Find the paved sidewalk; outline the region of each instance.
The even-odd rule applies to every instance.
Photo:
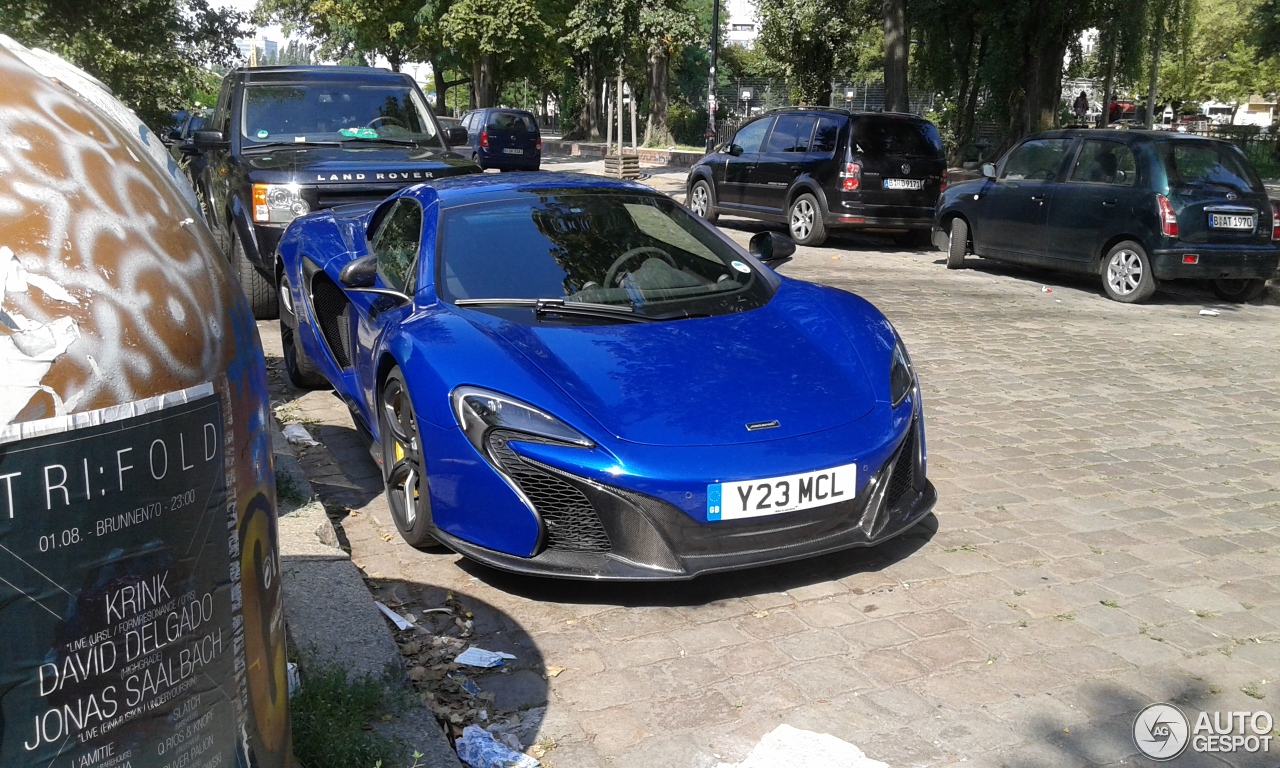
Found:
[[[1134,717],[1149,702],[1174,701],[1191,711],[1269,709],[1280,724],[1280,359],[1275,337],[1280,307],[1220,305],[1198,288],[1159,293],[1148,306],[1126,306],[1105,300],[1096,281],[976,261],[968,272],[948,272],[937,252],[896,252],[886,239],[850,237],[800,251],[783,273],[857,292],[883,309],[906,340],[924,387],[931,475],[941,498],[932,518],[894,543],[793,564],[666,585],[583,584],[514,577],[468,563],[454,555],[409,549],[396,534],[380,492],[379,476],[340,402],[329,392],[298,393],[280,382],[276,324],[260,323],[277,398],[325,444],[301,456],[316,489],[341,522],[354,560],[379,589],[401,589],[428,607],[451,592],[475,613],[477,643],[522,657],[515,671],[479,683],[510,708],[548,706],[538,732],[546,764],[563,768],[705,766],[740,760],[763,735],[780,723],[839,736],[894,767],[943,765],[1022,766],[1144,765],[1130,736]],[[1172,765],[1267,766],[1280,764],[1280,744],[1269,756],[1182,757]],[[761,225],[729,219],[723,229],[743,244]],[[664,189],[683,190],[683,173],[654,176]],[[1220,309],[1218,317],[1199,316],[1202,305]]]

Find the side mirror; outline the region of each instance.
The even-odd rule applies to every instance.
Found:
[[[994,164],[990,163],[984,163],[981,167],[982,174],[985,178],[992,179],[996,179],[996,168]]]
[[[788,236],[778,232],[766,231],[754,235],[749,242],[749,252],[769,267],[775,269],[791,260],[796,249],[794,241]]]
[[[349,262],[339,273],[339,281],[345,288],[369,288],[375,285],[378,262],[375,255],[370,254]]]
[[[206,130],[202,129],[195,132],[192,136],[192,142],[197,150],[201,150],[222,148],[228,145],[221,132],[217,130]]]
[[[452,146],[463,145],[468,142],[468,133],[466,129],[460,126],[456,126],[446,129],[446,138],[448,143]]]
[[[726,152],[735,157],[741,156],[743,154],[744,150],[742,146],[734,144],[729,144]]]
[[[192,140],[188,140],[178,145],[178,151],[182,154],[188,156],[200,155],[201,151],[198,147],[196,147]]]

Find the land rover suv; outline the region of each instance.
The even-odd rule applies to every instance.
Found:
[[[204,162],[196,186],[211,227],[237,272],[257,318],[270,319],[278,314],[276,246],[289,221],[319,208],[381,200],[405,186],[445,176],[481,171],[468,157],[451,151],[450,144],[466,144],[465,132],[454,128],[454,136],[445,136],[416,83],[406,74],[364,67],[292,66],[237,69],[225,76],[212,117],[194,136],[190,151],[202,153]]]
[[[697,162],[688,176],[686,202],[689,208],[713,223],[721,213],[787,224],[792,239],[806,245],[820,245],[833,228],[848,228],[893,231],[900,244],[918,246],[928,244],[936,199],[947,183],[945,158],[939,133],[932,123],[914,114],[853,112],[834,108],[789,108],[772,111],[742,126],[731,139]]]

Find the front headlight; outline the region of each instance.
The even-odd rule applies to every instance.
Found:
[[[298,217],[310,212],[309,204],[302,198],[300,186],[296,184],[277,185],[271,184],[252,184],[253,219],[254,223],[287,223]]]
[[[456,420],[469,441],[484,457],[489,455],[484,443],[489,432],[498,428],[537,436],[582,447],[594,447],[594,442],[571,427],[547,413],[513,398],[493,391],[471,386],[464,386],[454,389],[450,396]]]
[[[891,407],[896,408],[904,401],[914,388],[915,378],[910,359],[902,342],[899,337],[895,345],[891,362],[890,375],[890,385]]]

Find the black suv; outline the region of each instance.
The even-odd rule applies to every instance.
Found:
[[[408,185],[444,176],[481,172],[477,164],[450,150],[450,143],[466,144],[465,132],[458,129],[446,139],[418,86],[408,74],[363,67],[310,66],[306,67],[261,67],[233,70],[223,80],[213,115],[192,141],[192,151],[203,153],[204,167],[195,185],[213,231],[237,270],[256,317],[270,319],[278,313],[276,245],[291,219],[319,208],[379,200]]]
[[[898,241],[905,245],[927,245],[937,196],[946,185],[946,162],[940,137],[935,125],[914,114],[862,113],[832,108],[787,108],[771,112],[742,126],[733,138],[694,164],[688,177],[686,203],[689,208],[713,223],[719,214],[738,215],[786,224],[793,239],[800,244],[819,245],[832,228],[899,230]]]

